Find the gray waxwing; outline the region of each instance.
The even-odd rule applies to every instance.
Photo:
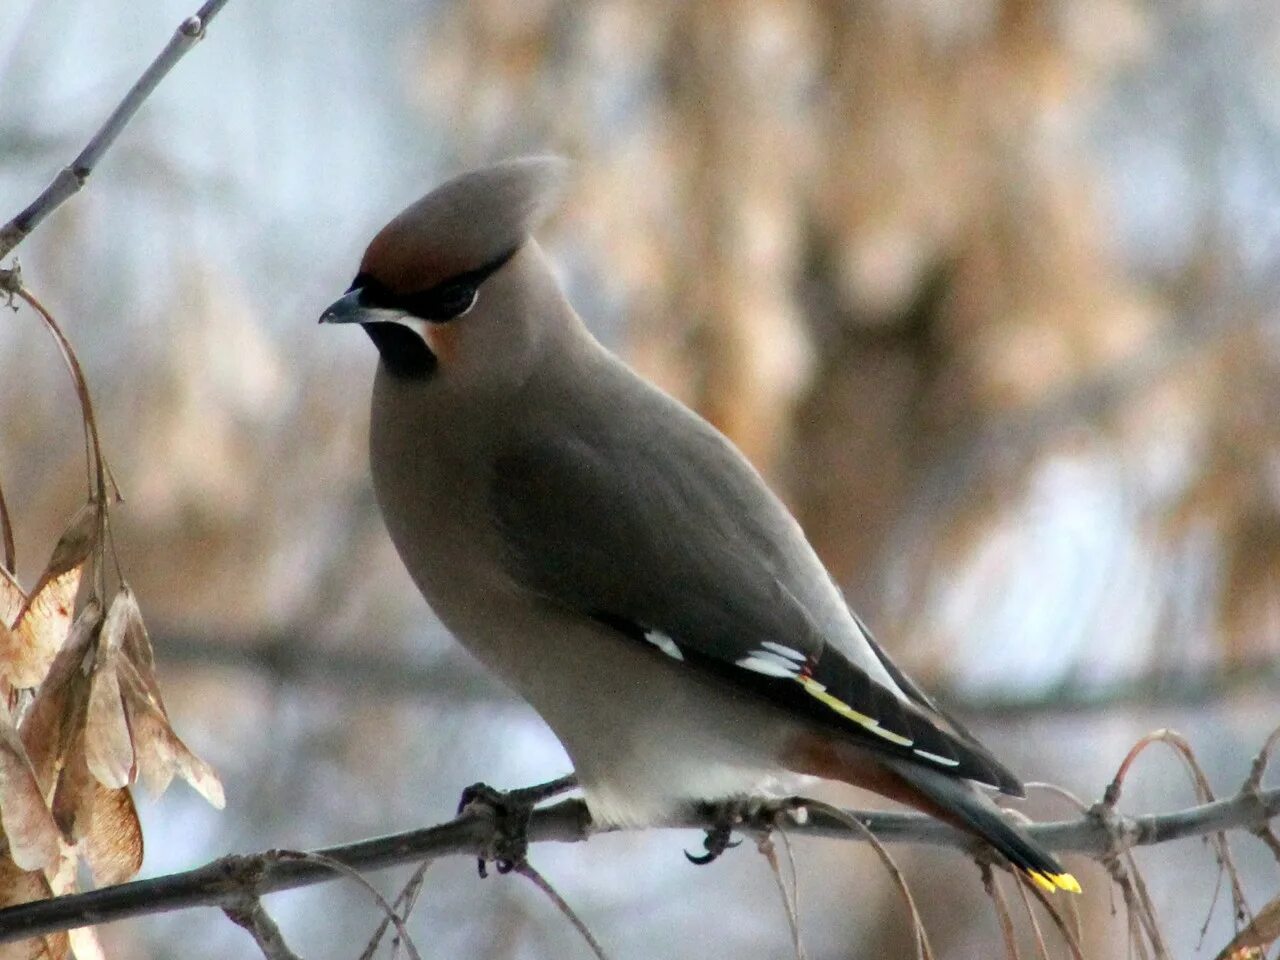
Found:
[[[920,809],[985,840],[1043,888],[1079,891],[1077,881],[1001,812],[976,784],[1021,797],[1020,781],[892,662],[844,600],[793,517],[740,452],[706,421],[632,371],[589,333],[563,293],[533,232],[554,202],[566,169],[562,161],[539,157],[508,161],[452,179],[407,208],[373,237],[350,288],[320,319],[361,324],[381,355],[373,389],[370,452],[376,497],[399,555],[431,607],[466,649],[536,708],[569,753],[593,820],[631,826],[661,822],[694,803],[727,801],[815,776],[853,784]]]

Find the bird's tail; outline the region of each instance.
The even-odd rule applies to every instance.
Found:
[[[1040,887],[1049,892],[1059,889],[1075,893],[1082,892],[1079,883],[1051,854],[1037,846],[1025,832],[1007,819],[993,802],[970,783],[912,763],[886,759],[883,764],[926,802],[913,804],[960,829],[980,837]]]

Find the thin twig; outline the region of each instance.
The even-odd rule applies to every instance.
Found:
[[[1015,875],[1021,888],[1035,897],[1054,924],[1070,952],[1074,960],[1084,960],[1083,950],[1079,940],[1068,926],[1062,914],[1055,901],[1064,898],[1052,898],[1043,890],[1032,882],[1024,875],[1020,873]]]
[[[1207,776],[1198,761],[1188,741],[1177,732],[1167,728],[1158,730],[1141,738],[1128,752],[1104,794],[1103,806],[1113,809],[1118,802],[1125,777],[1138,756],[1154,743],[1164,743],[1173,749],[1187,771],[1200,803],[1214,802],[1215,796]],[[1204,839],[1212,847],[1220,875],[1225,874],[1229,880],[1233,903],[1233,912],[1237,930],[1252,917],[1243,889],[1243,885],[1233,858],[1226,832],[1222,830],[1207,834]],[[1136,890],[1145,908],[1151,908],[1150,899],[1146,896],[1145,883],[1134,867],[1134,881]],[[1159,941],[1158,927],[1152,911],[1150,928],[1156,931],[1151,941],[1159,956],[1165,955],[1164,945]],[[1217,900],[1216,886],[1205,920],[1204,929],[1208,928]],[[1242,795],[1249,794],[1247,782]],[[1258,770],[1258,761],[1253,768]]]
[[[979,864],[984,889],[992,902],[1000,928],[1008,960],[1020,960],[1016,936],[1007,902],[999,886],[997,878],[990,862],[982,859]]]
[[[1072,919],[1072,927],[1076,943],[1083,944],[1084,940],[1084,934],[1082,917],[1082,913],[1078,902],[1076,898],[1067,898],[1067,907]]]
[[[1139,869],[1131,851],[1125,851],[1124,855],[1127,865],[1128,875],[1140,909],[1139,918],[1142,922],[1157,960],[1168,960],[1168,949],[1164,942],[1158,918],[1143,875]]]
[[[800,891],[800,883],[795,854],[794,847],[788,834],[780,825],[775,832],[781,838],[786,855],[791,881],[791,911],[795,918],[795,933],[797,940],[797,951],[800,956],[799,960],[804,960],[804,950],[800,935],[801,924]]]
[[[821,802],[809,802],[804,807],[809,814],[822,813],[835,818],[864,836],[882,862],[902,896],[912,921],[917,955],[921,960],[934,960],[934,955],[916,902],[903,873],[885,846],[870,829],[868,824],[858,816]]]
[[[414,906],[426,873],[433,861],[428,858],[420,864],[397,896],[392,906],[400,911],[399,915],[402,921],[406,923]],[[358,960],[371,960],[391,923],[390,916],[384,915],[366,947]],[[393,942],[393,957],[398,954],[401,941],[397,937]]]
[[[35,295],[26,286],[21,286],[14,292],[38,313],[56,343],[72,378],[74,388],[81,407],[82,419],[90,440],[92,460],[95,468],[90,477],[89,499],[97,499],[105,511],[107,504],[106,492],[107,472],[91,397],[83,370],[69,340],[51,313]]]
[[[1280,740],[1280,727],[1276,727],[1269,735],[1252,764],[1250,773],[1244,788],[1256,791],[1261,790],[1261,783],[1269,761],[1271,751]]]
[[[1276,727],[1268,737],[1252,764],[1251,772],[1242,789],[1242,793],[1256,796],[1260,793],[1262,780],[1268,764],[1271,752],[1280,738],[1280,727]],[[1266,845],[1278,863],[1280,863],[1280,838],[1274,833],[1269,824],[1263,824],[1252,832]]]
[[[1019,877],[1015,877],[1015,885],[1017,889],[1033,932],[1037,950],[1037,954],[1040,960],[1050,960],[1047,945],[1037,918],[1028,896],[1028,890],[1029,884],[1021,882]]]
[[[766,834],[759,839],[757,845],[759,852],[765,857],[779,892],[787,919],[796,960],[806,960],[806,953],[801,936],[798,914],[791,890],[782,871],[773,840],[773,834]],[[796,879],[793,872],[792,880],[794,885]]]
[[[272,851],[273,856],[279,860],[318,864],[342,876],[348,877],[369,892],[386,917],[396,928],[399,937],[412,960],[422,960],[400,916],[377,889],[357,870],[344,862],[322,853],[282,850]]]
[[[587,944],[598,960],[609,960],[602,946],[576,912],[551,884],[533,867],[526,860],[516,865],[514,871],[529,880],[550,899],[556,907],[566,918]]]
[[[235,903],[223,907],[224,914],[235,923],[250,933],[267,960],[301,960],[298,956],[290,950],[274,920],[264,910],[259,899],[253,896],[245,896]]]
[[[177,62],[204,37],[208,25],[228,0],[207,0],[196,13],[182,22],[166,45],[131,88],[81,152],[69,165],[63,168],[45,190],[21,212],[0,229],[0,260],[9,255],[45,217],[81,189],[100,160],[146,100]]]
[[[1136,895],[1133,883],[1129,875],[1122,870],[1115,877],[1116,885],[1120,887],[1125,901],[1128,926],[1130,950],[1136,950],[1141,960],[1149,960],[1151,955],[1148,949],[1148,944],[1158,950],[1158,945],[1152,942],[1148,922],[1148,916],[1144,913]]]

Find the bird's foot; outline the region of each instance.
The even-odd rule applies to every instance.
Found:
[[[493,862],[499,874],[505,874],[517,869],[525,863],[528,845],[527,832],[529,821],[536,806],[543,801],[577,787],[577,777],[571,774],[543,784],[503,792],[484,783],[473,784],[462,792],[457,809],[459,815],[467,811],[482,812],[493,820],[492,837],[488,847],[478,859],[478,873],[481,878],[487,877],[487,862]]]
[[[709,816],[714,825],[705,831],[704,853],[696,855],[685,851],[685,856],[690,862],[700,866],[712,863],[727,850],[740,845],[741,840],[732,841],[733,831],[744,826],[767,832],[787,818],[797,822],[803,822],[806,801],[799,797],[776,799],[744,796],[698,806],[699,813]]]

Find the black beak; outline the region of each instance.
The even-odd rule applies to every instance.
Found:
[[[370,306],[364,298],[364,290],[360,287],[355,287],[333,303],[323,312],[319,319],[319,323],[356,323],[365,322],[371,319],[368,315]]]

